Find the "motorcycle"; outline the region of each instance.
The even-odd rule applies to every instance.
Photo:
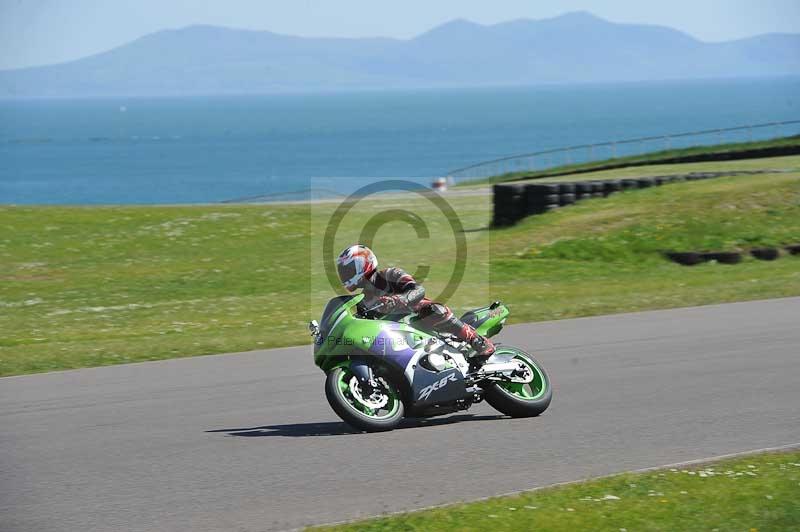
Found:
[[[362,308],[363,294],[351,296],[338,296],[328,302],[319,321],[309,322],[309,330],[314,339],[314,363],[326,373],[325,394],[331,407],[342,420],[358,430],[370,432],[393,430],[404,417],[428,417],[463,411],[484,399],[499,412],[512,417],[536,417],[547,409],[552,399],[550,380],[542,365],[531,355],[515,347],[500,344],[490,357],[477,357],[470,345],[447,333],[428,333],[415,327],[417,316],[407,316],[399,320],[373,318],[369,309]],[[500,301],[465,314],[461,319],[483,336],[490,337],[500,332],[509,314],[508,308]]]

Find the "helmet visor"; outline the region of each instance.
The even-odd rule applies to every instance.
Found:
[[[352,261],[347,264],[337,264],[337,268],[339,277],[341,281],[345,286],[346,288],[350,288],[356,280],[354,278],[357,274],[357,270],[355,261]]]

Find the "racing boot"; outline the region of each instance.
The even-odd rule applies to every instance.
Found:
[[[450,333],[473,348],[476,353],[472,356],[481,357],[487,357],[495,352],[495,347],[491,341],[477,334],[476,330],[470,325],[463,322],[453,314],[451,310],[444,305],[437,303],[429,303],[419,309],[418,314],[421,319],[421,325],[430,330]]]
[[[475,357],[483,357],[487,358],[493,354],[496,350],[495,346],[489,339],[479,335],[475,334],[474,338],[470,342],[471,347],[475,350]]]

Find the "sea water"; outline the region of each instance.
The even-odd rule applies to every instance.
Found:
[[[731,80],[565,86],[333,93],[149,99],[127,98],[0,101],[0,204],[157,204],[213,202],[252,197],[281,200],[348,193],[362,185],[383,178],[408,179],[427,184],[435,177],[483,160],[572,145],[800,118],[800,79]],[[780,133],[769,129],[756,132],[762,139]]]

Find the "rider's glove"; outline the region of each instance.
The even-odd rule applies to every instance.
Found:
[[[382,296],[377,299],[380,305],[377,310],[382,313],[387,314],[391,313],[397,309],[399,301],[397,296]]]

